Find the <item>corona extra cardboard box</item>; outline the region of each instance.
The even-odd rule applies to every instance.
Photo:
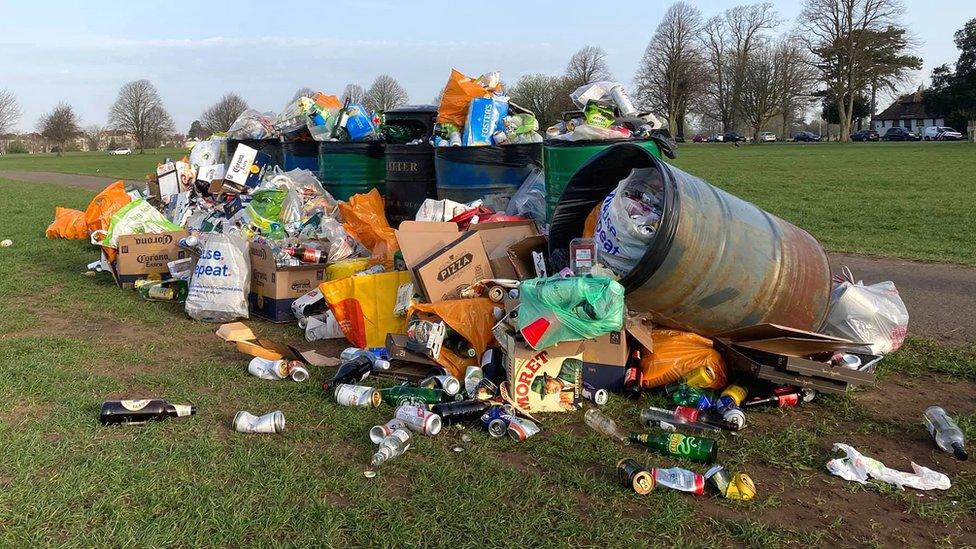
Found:
[[[326,264],[315,264],[281,268],[277,267],[271,248],[266,245],[251,242],[249,250],[251,266],[251,286],[248,299],[250,313],[275,322],[288,322],[296,320],[291,308],[292,302],[319,286],[325,279]]]
[[[169,278],[169,270],[166,264],[171,261],[187,258],[189,253],[178,246],[179,241],[188,234],[184,231],[153,234],[135,234],[122,236],[118,238],[116,259],[111,265],[111,272],[118,286],[124,288],[132,288],[136,280],[146,278]]]

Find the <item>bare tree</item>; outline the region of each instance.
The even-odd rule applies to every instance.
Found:
[[[613,78],[606,61],[606,51],[596,46],[586,46],[573,54],[566,67],[564,75],[568,83],[573,89],[591,82],[603,80],[612,80]]]
[[[783,67],[779,58],[781,50],[766,42],[754,48],[744,69],[744,77],[740,92],[741,96],[741,112],[745,121],[752,131],[754,142],[759,143],[759,134],[774,116],[780,112],[782,92],[781,88],[783,81],[778,71]]]
[[[704,26],[703,38],[710,71],[713,76],[710,94],[712,99],[710,107],[711,115],[721,122],[724,131],[734,131],[741,118],[741,97],[746,68],[751,53],[764,38],[763,32],[774,28],[779,24],[772,3],[756,3],[758,4],[736,6],[709,20]]]
[[[811,53],[819,59],[816,66],[831,96],[835,98],[840,123],[839,140],[848,141],[852,124],[855,98],[880,76],[873,70],[875,66],[869,47],[875,40],[878,32],[896,27],[904,9],[900,0],[806,0],[799,18],[803,38]]]
[[[509,91],[511,101],[533,112],[544,127],[552,124],[560,119],[562,110],[566,102],[560,98],[560,92],[564,91],[565,86],[561,77],[538,74],[522,76]]]
[[[310,97],[317,91],[309,87],[300,87],[295,93],[289,103],[293,102],[297,100],[302,97]]]
[[[794,121],[804,99],[812,100],[813,89],[816,83],[816,73],[811,62],[809,55],[796,35],[792,34],[786,36],[778,43],[776,59],[777,67],[777,74],[780,81],[780,98],[779,113],[782,118],[781,129],[781,135],[784,139],[790,135],[790,124]]]
[[[343,103],[348,99],[350,103],[361,104],[366,93],[365,89],[361,86],[357,84],[347,84],[343,90],[340,99]]]
[[[4,90],[0,90],[0,134],[5,133],[10,130],[19,119],[21,115],[21,111],[17,100],[13,93]]]
[[[408,101],[408,96],[406,91],[394,77],[385,74],[377,77],[363,96],[362,103],[364,107],[373,112],[381,112],[401,106],[405,105]]]
[[[684,136],[684,119],[690,104],[701,93],[706,77],[703,70],[703,60],[696,37],[701,30],[701,15],[698,9],[683,2],[676,2],[668,9],[646,49],[635,77],[635,95],[639,102],[652,110],[658,111],[667,116],[669,130],[677,136]]]
[[[104,128],[96,124],[85,126],[81,131],[86,140],[90,151],[97,151],[99,148],[99,141],[100,135]]]
[[[44,116],[39,120],[38,127],[39,131],[45,139],[55,144],[57,148],[57,155],[61,156],[65,149],[68,141],[75,138],[79,133],[78,118],[71,106],[65,102],[61,102],[48,114]]]
[[[114,129],[131,134],[140,150],[140,154],[144,153],[144,149],[152,145],[163,134],[174,131],[173,122],[163,105],[162,100],[153,84],[149,80],[142,79],[126,83],[120,90],[118,96],[109,113],[109,124]]]
[[[204,111],[201,116],[201,121],[204,127],[208,129],[211,133],[220,132],[227,132],[242,112],[248,109],[246,101],[240,96],[235,93],[227,93],[213,105]]]

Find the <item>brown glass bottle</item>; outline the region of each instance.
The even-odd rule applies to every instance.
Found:
[[[102,403],[100,415],[100,420],[103,425],[124,424],[140,424],[149,421],[159,421],[174,417],[182,417],[196,414],[196,407],[192,405],[174,405],[163,399],[144,399],[142,400],[110,400]]]

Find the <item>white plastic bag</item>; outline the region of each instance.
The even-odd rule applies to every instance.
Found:
[[[629,176],[619,183],[616,189],[604,199],[597,222],[594,236],[597,246],[597,261],[614,272],[618,276],[624,276],[632,270],[643,256],[655,236],[656,219],[652,224],[642,217],[642,222],[635,221],[630,203],[632,199],[625,197],[625,190],[631,191],[636,190],[648,196],[656,194],[655,178],[657,170],[650,168],[633,169]]]
[[[951,487],[950,479],[944,474],[911,462],[913,473],[904,472],[889,468],[879,461],[861,454],[851,446],[841,443],[836,443],[832,446],[834,451],[841,451],[845,453],[845,457],[832,459],[825,465],[829,472],[846,480],[866,484],[869,477],[895,486],[903,490],[905,486],[921,490],[930,490],[934,489],[947,490]]]
[[[829,312],[822,331],[826,334],[862,342],[868,343],[872,354],[886,354],[897,350],[903,343],[907,333],[909,318],[908,311],[893,282],[887,281],[867,286],[861,281],[856,282],[849,268],[843,267],[843,276],[835,277],[836,284],[832,292]]]
[[[238,234],[209,233],[190,281],[188,295],[185,306],[187,314],[194,319],[207,322],[229,322],[235,319],[248,317],[248,309],[247,298],[250,286],[250,270],[247,241]]]
[[[221,150],[224,145],[225,138],[213,138],[205,140],[198,141],[191,150],[189,157],[190,163],[198,168],[209,166],[221,163]]]

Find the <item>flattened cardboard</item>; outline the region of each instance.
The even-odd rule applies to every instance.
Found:
[[[625,327],[627,334],[634,338],[639,344],[645,348],[647,352],[653,352],[653,339],[652,335],[653,325],[650,319],[638,316],[628,316],[625,321]]]
[[[118,240],[117,257],[111,266],[111,272],[118,286],[125,288],[132,288],[136,280],[154,275],[169,276],[168,263],[175,260],[187,258],[190,254],[178,246],[179,241],[189,234],[184,231],[176,231],[153,234],[137,234],[120,236]]]
[[[491,267],[480,236],[477,232],[467,232],[451,243],[429,256],[412,269],[419,293],[426,297],[428,302],[434,302],[459,298],[462,289],[483,279],[494,277]]]
[[[828,341],[832,341],[854,345],[863,345],[863,343],[855,342],[841,338],[770,323],[764,323],[740,328],[717,334],[715,338],[722,338],[734,342],[769,339],[781,337],[795,337]]]
[[[469,230],[478,232],[480,234],[494,274],[498,278],[516,279],[518,275],[508,255],[508,247],[527,238],[538,234],[535,222],[531,220],[502,222],[482,223],[470,225]]]
[[[339,364],[339,359],[322,355],[314,350],[301,351],[292,346],[271,340],[257,338],[251,329],[242,323],[235,322],[221,325],[215,333],[218,337],[230,343],[234,343],[238,351],[248,355],[273,360],[297,360],[312,366],[335,366]]]
[[[291,306],[294,301],[316,288],[325,280],[326,264],[314,264],[277,268],[270,246],[251,242],[249,249],[251,268],[251,285],[248,299],[250,312],[274,322],[289,322],[295,319]]]
[[[411,270],[422,261],[445,246],[457,239],[459,235],[458,224],[451,222],[424,222],[407,220],[402,222],[399,229],[395,233],[407,269]]]
[[[535,235],[523,239],[509,246],[507,252],[509,259],[513,265],[517,279],[524,280],[538,277],[532,252],[540,252],[546,255],[548,254],[548,242],[546,237],[542,235]],[[546,263],[547,273],[551,271],[551,267]]]

